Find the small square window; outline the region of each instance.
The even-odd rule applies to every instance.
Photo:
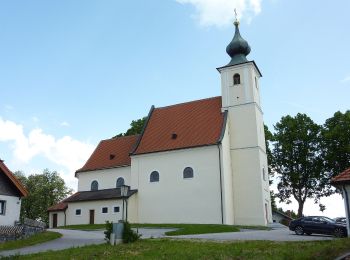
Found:
[[[118,206],[114,207],[114,213],[120,212],[120,208],[121,207]]]
[[[6,209],[6,201],[0,201],[0,215],[5,215]]]
[[[76,209],[75,214],[77,215],[81,215],[81,209]]]
[[[108,213],[108,207],[103,207],[102,209],[102,213]]]

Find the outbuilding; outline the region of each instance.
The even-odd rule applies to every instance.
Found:
[[[21,203],[21,198],[27,196],[28,192],[19,180],[15,176],[7,167],[1,159],[0,162],[0,225],[12,226],[18,221],[20,217]]]
[[[347,223],[348,236],[350,237],[350,202],[349,204],[350,196],[350,168],[349,168],[344,171],[335,177],[331,180],[331,184],[342,191],[343,195],[345,208]]]

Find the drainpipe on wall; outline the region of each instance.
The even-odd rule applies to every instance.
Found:
[[[345,204],[346,209],[347,221],[348,238],[349,236],[350,238],[350,222],[349,224],[350,216],[349,201],[349,199],[348,194],[346,189],[344,184],[342,187],[344,192],[345,202],[346,206]]]
[[[219,153],[218,152],[219,156],[219,165],[220,181],[220,190],[221,206],[221,220],[222,224],[224,224],[223,207],[223,202],[222,185],[222,177],[221,156],[220,144],[217,145],[218,149]]]
[[[66,226],[66,208],[64,211],[64,226]]]

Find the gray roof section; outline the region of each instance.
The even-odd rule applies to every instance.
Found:
[[[68,198],[63,201],[65,202],[77,202],[88,201],[101,200],[120,199],[122,198],[120,190],[120,188],[114,188],[112,189],[108,189],[93,191],[81,191],[74,194]],[[132,196],[133,194],[137,193],[137,190],[129,190],[128,197]]]

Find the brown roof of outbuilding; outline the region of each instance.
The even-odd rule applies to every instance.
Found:
[[[224,127],[224,113],[221,112],[222,103],[220,96],[211,98],[193,101],[164,107],[156,108],[151,112],[146,126],[135,150],[132,154],[134,155],[179,149],[203,146],[217,144],[220,140],[221,134]]]
[[[97,200],[102,200],[115,199],[122,198],[120,188],[115,188],[111,189],[106,189],[94,191],[81,191],[76,193],[64,200],[65,203],[70,202],[90,201]],[[129,190],[127,198],[134,194],[137,193],[137,190]]]
[[[13,184],[17,189],[21,195],[22,197],[26,197],[28,195],[28,191],[26,189],[23,185],[15,176],[7,167],[4,163],[3,160],[0,160],[0,174],[1,172],[7,176],[8,178]]]
[[[68,208],[68,204],[63,201],[61,202],[60,202],[57,204],[53,206],[49,207],[47,211],[49,212],[56,211],[64,211]]]
[[[350,183],[350,168],[347,169],[333,178],[332,177],[331,183],[336,185],[339,184],[346,183]]]
[[[95,170],[112,168],[131,165],[131,160],[129,155],[138,138],[138,135],[134,135],[132,136],[118,137],[101,141],[92,154],[88,160],[82,168],[76,171],[76,173]]]

